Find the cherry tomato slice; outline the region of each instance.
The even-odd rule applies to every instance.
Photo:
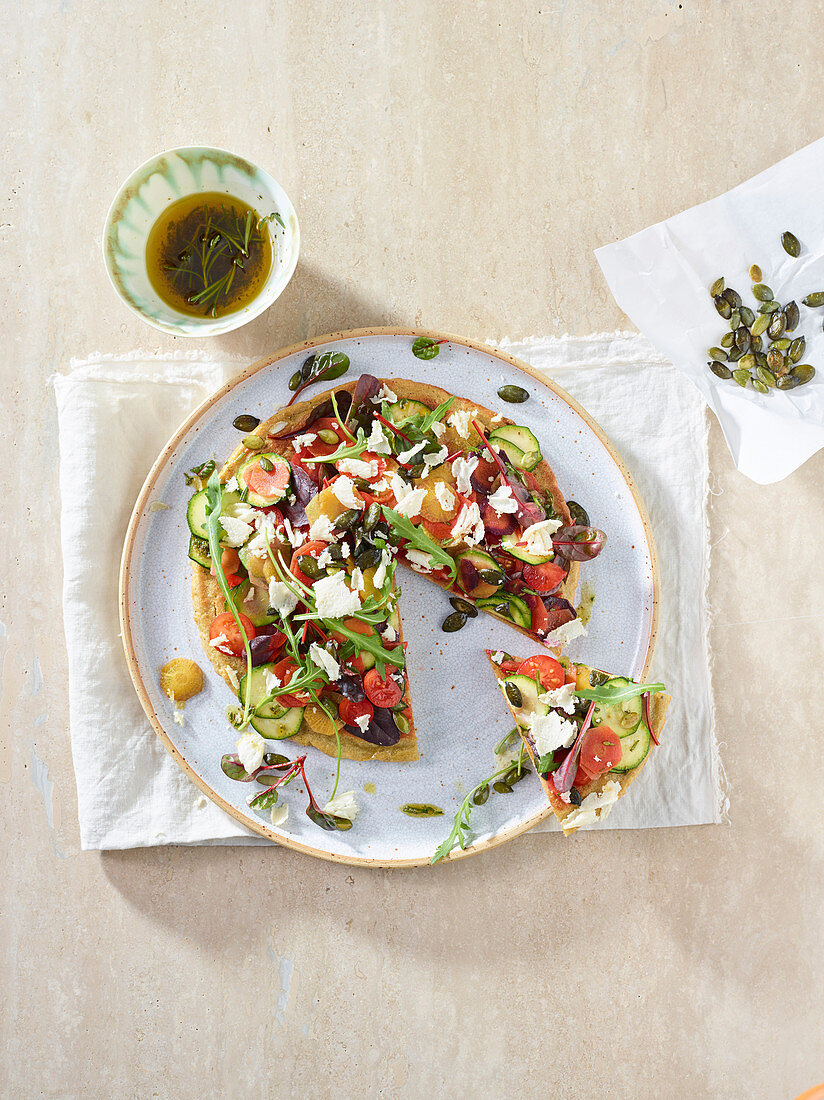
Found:
[[[526,564],[523,569],[523,579],[526,585],[538,592],[547,593],[553,591],[563,580],[566,575],[565,570],[558,564],[551,562],[547,562],[536,565]]]
[[[304,434],[313,434],[317,437],[310,443],[299,451],[298,455],[302,457],[322,457],[333,453],[344,439],[349,441],[338,420],[332,417],[324,417],[318,419],[306,429]],[[323,441],[318,435],[321,430],[332,431],[337,437],[337,442],[330,444]],[[318,464],[308,464],[310,469]]]
[[[224,653],[229,652],[236,656],[241,656],[245,650],[243,638],[231,612],[224,612],[215,617],[210,626],[209,631],[210,641],[222,636],[227,640],[214,648]],[[255,628],[249,619],[244,615],[240,614],[239,619],[250,641],[255,637]]]
[[[544,691],[554,690],[562,686],[565,681],[564,669],[558,661],[549,655],[537,655],[524,660],[518,669],[518,674],[524,675],[534,679],[539,679]]]
[[[353,618],[343,620],[343,625],[347,627],[350,631],[367,636],[375,634],[374,628],[369,624]],[[350,667],[362,675],[365,671],[365,667],[362,652],[347,659],[345,663]],[[342,644],[344,644],[350,641],[344,634],[333,630],[330,635],[335,640]]]
[[[339,715],[345,724],[351,726],[358,728],[357,719],[364,716],[368,716],[370,723],[374,712],[372,704],[366,699],[357,701],[347,698],[343,698],[339,705]]]
[[[610,770],[621,762],[622,754],[622,748],[620,739],[616,733],[606,726],[599,726],[588,729],[582,739],[579,766],[585,773],[594,778]]]
[[[310,556],[317,559],[323,551],[329,544],[319,540],[305,543],[294,551],[291,560],[289,570],[294,577],[308,587],[313,585],[314,581],[303,573],[298,564],[301,557]]]
[[[274,665],[272,672],[280,681],[282,686],[287,686],[298,668],[293,659],[289,657],[281,660]],[[285,707],[306,707],[312,699],[307,691],[299,691],[295,693],[284,693],[276,697],[276,702]],[[322,689],[323,683],[319,680],[310,685],[316,693]]]
[[[437,541],[442,542],[452,538],[452,522],[434,521],[423,518],[421,523],[425,530]]]
[[[364,689],[370,702],[379,707],[390,708],[400,702],[403,693],[399,685],[393,680],[387,671],[386,679],[382,679],[376,669],[371,669],[364,675]]]
[[[526,599],[530,607],[531,617],[530,628],[532,632],[539,636],[544,636],[548,631],[548,625],[549,617],[547,609],[542,600],[534,594],[531,599]]]

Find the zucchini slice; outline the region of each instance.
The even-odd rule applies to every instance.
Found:
[[[515,425],[504,425],[490,432],[489,439],[493,444],[501,447],[517,467],[526,470],[532,470],[541,462],[542,456],[539,443],[533,433],[526,427]],[[518,452],[517,456],[509,451],[512,447]]]
[[[192,496],[187,506],[187,521],[191,534],[208,543],[208,531],[206,527],[207,509],[207,497],[206,490],[201,490]]]
[[[641,696],[636,697],[614,704],[597,703],[593,712],[592,725],[596,726],[605,725],[623,739],[634,733],[640,724],[642,719],[643,705]],[[613,677],[607,683],[622,687],[628,686],[633,682],[624,677]]]
[[[258,507],[265,507],[278,503],[284,496],[288,490],[291,477],[291,469],[287,460],[276,453],[254,453],[239,467],[237,474],[238,484],[246,489],[246,497],[248,504]],[[251,489],[246,480],[246,474],[252,467],[263,463],[268,463],[272,469],[268,473],[278,469],[280,476],[279,480],[284,483],[274,491],[271,496],[263,496]],[[281,466],[286,468],[286,475],[280,470]]]
[[[476,600],[476,607],[491,612],[502,618],[507,619],[523,629],[529,629],[531,624],[531,612],[526,602],[519,597],[512,595],[502,594]]]
[[[280,616],[268,614],[269,606],[267,593],[256,587],[256,595],[254,600],[246,602],[246,597],[250,588],[250,581],[246,578],[238,585],[231,589],[232,601],[237,611],[247,617],[255,627],[259,627],[280,621]],[[228,603],[224,598],[224,609],[229,611]]]
[[[250,724],[262,737],[272,740],[279,740],[294,736],[300,729],[303,719],[304,707],[293,707],[288,709],[279,717],[268,718],[255,715],[250,719]]]
[[[276,698],[267,702],[261,702],[269,695],[270,691],[266,685],[265,671],[271,671],[274,667],[274,663],[268,663],[253,668],[250,673],[244,674],[239,681],[238,696],[240,702],[245,704],[247,686],[249,682],[250,698],[250,705],[257,716],[265,718],[278,718],[283,716],[289,708],[285,708],[279,704]]]
[[[525,715],[530,713],[549,714],[550,707],[538,701],[539,687],[538,682],[534,679],[522,674],[511,674],[504,679],[503,685],[507,700],[518,716]],[[515,703],[519,698],[521,703]]]
[[[399,424],[402,420],[414,417],[426,417],[432,410],[427,406],[421,402],[410,399],[402,399],[390,405],[387,410],[388,418],[395,424]]]
[[[522,532],[515,532],[503,535],[502,542],[503,549],[513,556],[529,564],[541,564],[553,560],[555,555],[554,551],[547,554],[534,554],[530,553],[522,546],[518,546],[518,540],[521,536]]]
[[[634,732],[620,739],[623,752],[621,762],[612,771],[622,773],[630,771],[640,765],[645,759],[649,752],[651,744],[651,734],[645,722],[642,722]]]
[[[194,562],[206,569],[210,569],[212,563],[209,551],[209,546],[207,541],[193,534],[190,537],[188,557]]]

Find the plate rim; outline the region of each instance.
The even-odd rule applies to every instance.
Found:
[[[645,504],[635,481],[613,443],[591,415],[568,393],[542,372],[497,346],[437,330],[400,326],[370,326],[325,334],[289,345],[268,356],[253,361],[197,406],[176,429],[155,460],[139,492],[130,516],[121,557],[118,585],[119,619],[123,646],[130,677],[146,716],[163,745],[186,775],[210,800],[244,827],[283,847],[334,863],[355,866],[390,869],[431,866],[428,857],[395,859],[350,855],[318,849],[290,837],[278,834],[261,822],[251,822],[200,777],[171,740],[157,716],[144,683],[134,647],[129,612],[129,590],[132,558],[138,527],[155,484],[170,456],[193,425],[230,392],[258,372],[301,350],[309,350],[330,342],[376,336],[424,337],[469,348],[502,360],[552,391],[574,411],[595,434],[620,472],[631,494],[641,520],[649,554],[652,585],[650,635],[641,675],[646,678],[655,648],[659,628],[660,598],[658,557],[650,519]],[[516,838],[553,815],[548,804],[544,809],[500,833],[451,852],[440,863],[452,862],[482,853]]]

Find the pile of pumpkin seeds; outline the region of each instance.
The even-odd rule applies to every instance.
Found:
[[[719,378],[734,381],[743,388],[748,386],[765,395],[770,389],[791,390],[812,380],[816,372],[812,365],[801,362],[806,346],[804,335],[794,335],[800,320],[799,307],[794,300],[782,306],[775,298],[772,289],[764,283],[761,268],[754,264],[749,271],[752,282],[752,293],[758,304],[755,311],[744,304],[740,294],[731,287],[726,287],[724,277],[719,277],[709,288],[716,310],[723,319],[729,322],[729,331],[721,338],[719,345],[708,349],[710,370]],[[794,258],[800,256],[801,246],[797,236],[786,230],[781,239],[783,249]],[[824,291],[816,291],[802,299],[802,305],[813,308],[824,306]]]

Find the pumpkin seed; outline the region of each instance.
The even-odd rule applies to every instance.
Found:
[[[758,392],[766,395],[769,391],[768,387],[758,379],[752,379],[751,382],[752,387]]]
[[[505,685],[505,692],[510,703],[516,708],[520,708],[523,703],[523,699],[522,694],[518,686],[510,681],[507,681]]]
[[[792,363],[798,363],[804,353],[806,344],[805,337],[801,336],[793,340],[790,346],[789,353],[789,358]]]
[[[775,387],[776,381],[776,376],[772,371],[759,365],[756,369],[757,378],[766,386],[770,388]]]
[[[348,531],[357,523],[361,513],[355,509],[349,509],[337,517],[333,522],[333,526],[338,529]]]
[[[750,378],[750,374],[749,370],[739,368],[733,372],[733,378],[738,385],[745,388]]]
[[[317,434],[321,441],[327,445],[331,445],[333,446],[339,443],[339,438],[335,432],[332,429],[325,428],[318,430]]]
[[[738,329],[741,324],[741,314],[739,309],[734,308],[731,314],[730,321],[730,329],[734,331]]]
[[[288,382],[288,387],[290,391],[296,391],[303,380],[302,375],[300,370],[297,370],[290,378]]]
[[[713,282],[709,289],[710,295],[714,298],[721,295],[725,288],[725,281],[723,275]]]
[[[300,570],[308,577],[312,580],[318,580],[325,575],[325,569],[319,565],[316,559],[308,555],[301,555],[297,560],[297,564]]]
[[[757,284],[761,282],[762,278],[762,269],[756,264],[752,264],[749,270],[749,276],[752,283]]]
[[[485,804],[489,797],[490,790],[488,784],[484,784],[476,790],[472,796],[472,803],[479,806]]]
[[[739,362],[739,369],[749,371],[755,368],[756,364],[756,356],[751,353],[750,354],[744,355]]]
[[[762,303],[758,308],[758,313],[771,314],[776,312],[781,308],[779,303],[773,299]]]
[[[791,375],[799,380],[800,385],[807,383],[814,378],[816,372],[814,367],[808,364],[800,364],[792,368]]]
[[[785,357],[781,351],[771,348],[766,357],[767,361],[767,367],[772,371],[776,373],[782,372],[785,366]]]
[[[499,780],[493,783],[493,790],[500,794],[512,793],[512,786],[502,780]]]
[[[801,384],[798,378],[794,377],[791,373],[778,378],[776,382],[776,387],[781,390],[790,390],[795,388]]]
[[[264,447],[265,443],[261,437],[256,435],[247,435],[242,441],[244,446],[249,450],[255,451],[260,450]]]
[[[725,362],[728,358],[726,353],[722,348],[716,347],[709,347],[708,353],[712,359],[721,362]]]
[[[252,432],[260,423],[260,419],[252,415],[244,414],[237,416],[233,421],[233,427],[247,433]]]
[[[764,352],[760,352],[756,354],[756,361],[759,365],[766,366],[768,365],[767,356]]]
[[[415,803],[407,803],[400,807],[401,812],[414,817],[426,817],[441,816],[445,813],[443,809],[433,804]]]
[[[748,327],[752,326],[755,320],[755,314],[753,310],[745,305],[740,308],[740,314],[742,323]]]
[[[756,318],[751,326],[750,325],[752,337],[757,337],[764,333],[768,327],[770,322],[770,317],[768,313],[763,313]]]
[[[768,330],[768,336],[772,339],[780,338],[786,329],[786,318],[782,310],[773,314]]]
[[[727,300],[719,295],[714,298],[714,304],[717,311],[722,318],[729,320],[732,314],[732,308]]]
[[[263,763],[268,766],[273,766],[277,764],[282,764],[288,762],[288,757],[278,753],[268,752],[263,755]],[[267,785],[272,781],[269,779],[264,779]]]
[[[499,571],[491,569],[487,569],[479,571],[479,576],[485,583],[498,586],[504,582],[504,574]]]
[[[788,350],[792,343],[790,339],[784,336],[783,338],[777,339],[772,342],[772,348],[783,352]]]
[[[363,542],[355,557],[355,564],[363,571],[371,568],[375,568],[380,564],[381,558],[381,550],[376,546],[368,542]]]
[[[268,473],[272,472],[274,469],[274,465],[269,458],[264,456],[259,461],[259,465],[261,469]]]
[[[795,258],[800,255],[801,247],[800,243],[795,235],[789,231],[783,231],[781,238],[781,242],[784,249],[787,254]]]
[[[729,349],[733,345],[734,341],[734,333],[730,332],[724,334],[720,341],[721,348]]]
[[[409,722],[403,713],[393,711],[393,718],[398,729],[403,734],[408,733],[410,728]]]
[[[570,804],[577,806],[580,806],[582,802],[582,798],[580,792],[577,788],[573,787],[570,792]]]
[[[742,304],[742,299],[739,293],[732,288],[727,287],[722,293],[721,296],[729,302],[733,309],[739,308]]]
[[[818,307],[824,304],[824,291],[817,291],[809,294],[802,299],[802,304],[812,307]]]
[[[513,403],[522,403],[529,399],[529,392],[520,386],[514,385],[504,385],[499,388],[497,392],[500,399],[506,402]]]
[[[732,378],[732,371],[724,364],[712,360],[708,365],[714,374],[718,377],[725,380]]]
[[[763,346],[762,335],[758,335],[751,338],[751,350],[756,351],[761,351]]]
[[[799,308],[794,300],[784,306],[784,313],[786,320],[786,331],[791,332],[796,328],[799,322]]]
[[[448,601],[454,610],[472,618],[477,617],[478,613],[477,608],[469,602],[457,597],[453,597]]]
[[[445,632],[455,632],[461,630],[465,625],[467,620],[467,616],[461,612],[456,611],[447,616],[443,622],[441,629]]]
[[[381,508],[376,502],[372,502],[368,507],[364,515],[363,526],[366,531],[372,531],[380,519],[381,515]]]
[[[748,329],[743,324],[735,330],[735,344],[744,354],[749,350],[751,341],[751,335]]]
[[[774,297],[773,293],[770,287],[760,281],[752,286],[752,292],[755,298],[762,303],[773,299]]]
[[[743,350],[734,345],[730,350],[728,354],[728,362],[737,362],[741,359],[744,354]]]

